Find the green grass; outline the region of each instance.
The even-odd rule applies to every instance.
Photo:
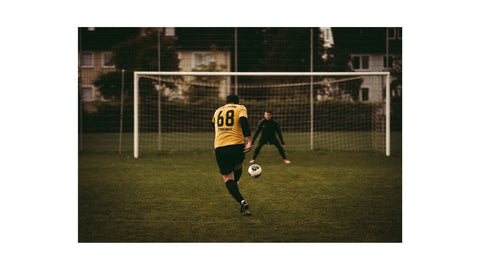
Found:
[[[287,151],[288,158],[293,162],[289,165],[283,164],[279,155],[271,146],[265,146],[257,161],[265,172],[257,179],[249,178],[246,171],[252,153],[247,154],[240,186],[241,193],[250,204],[253,216],[245,217],[240,214],[238,205],[229,194],[218,171],[213,151],[176,152],[167,154],[147,154],[138,159],[131,158],[131,154],[118,155],[110,153],[79,153],[79,202],[78,242],[402,242],[402,176],[401,133],[392,139],[392,156],[387,158],[379,153],[358,152]]]

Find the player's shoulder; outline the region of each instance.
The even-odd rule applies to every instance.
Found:
[[[222,106],[216,109],[218,110],[215,111],[224,110],[229,110],[233,109],[237,111],[243,111],[241,110],[247,111],[245,106],[240,104],[226,104]]]
[[[227,108],[228,104],[224,105],[223,105],[217,108],[216,111],[217,112],[221,110],[223,110]]]
[[[233,109],[237,111],[246,111],[246,107],[244,105],[238,104],[228,104],[223,107],[224,108]]]

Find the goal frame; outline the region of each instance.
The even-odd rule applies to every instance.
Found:
[[[133,138],[134,142],[133,153],[134,158],[139,158],[139,91],[139,79],[143,76],[150,76],[154,75],[163,76],[235,76],[233,77],[242,76],[311,76],[310,93],[311,112],[313,109],[313,84],[312,80],[314,76],[385,76],[385,87],[386,91],[385,100],[386,104],[385,109],[385,115],[386,119],[385,123],[386,127],[385,136],[385,154],[388,158],[390,155],[390,139],[391,135],[390,126],[390,107],[391,103],[390,82],[390,72],[185,72],[163,71],[134,71],[134,117]],[[311,119],[311,132],[310,141],[311,149],[313,149],[313,119]],[[313,113],[311,113],[311,118],[313,118]]]

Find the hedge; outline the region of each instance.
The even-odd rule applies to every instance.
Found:
[[[369,130],[371,126],[372,114],[377,106],[373,103],[330,100],[314,101],[314,131],[354,131]],[[167,101],[161,103],[162,113],[162,132],[182,131],[188,132],[199,131],[212,131],[211,122],[214,111],[223,104],[223,100],[212,98],[191,103]],[[263,116],[265,109],[272,110],[274,118],[281,126],[283,131],[310,131],[310,102],[305,99],[293,99],[259,101],[255,100],[240,101],[247,107],[251,129],[255,130],[257,123]],[[89,133],[102,133],[119,132],[120,126],[120,103],[97,103],[97,112],[91,113],[83,112],[81,121],[83,125],[82,132]],[[402,105],[401,100],[392,101],[391,130],[401,130],[402,124]],[[123,126],[123,132],[133,132],[133,104],[130,102],[124,105]],[[157,131],[157,103],[140,107],[140,112],[150,110],[150,127],[141,130],[145,132]]]

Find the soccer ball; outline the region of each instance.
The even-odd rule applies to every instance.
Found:
[[[253,164],[248,168],[248,172],[251,177],[255,178],[259,177],[262,173],[262,168],[257,164]]]

